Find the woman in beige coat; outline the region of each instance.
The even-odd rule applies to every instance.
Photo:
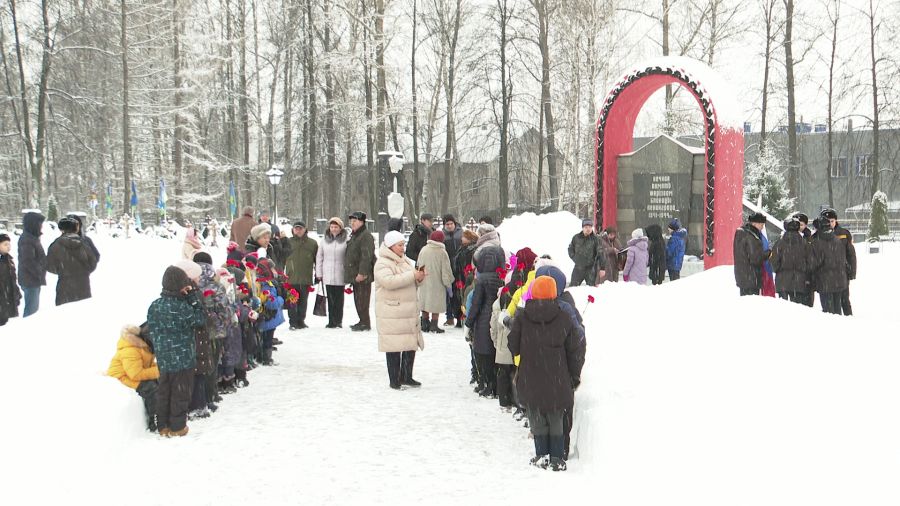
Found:
[[[400,389],[402,385],[417,387],[422,384],[412,379],[412,373],[416,349],[424,349],[424,342],[420,330],[418,315],[417,285],[426,279],[426,270],[416,270],[404,256],[405,241],[403,235],[395,230],[386,234],[374,267],[375,297],[375,312],[379,351],[385,352],[391,389]]]
[[[417,266],[426,269],[429,275],[419,288],[418,293],[419,308],[422,312],[422,332],[444,333],[439,324],[439,315],[446,311],[447,290],[451,287],[454,279],[450,262],[444,242],[444,235],[442,231],[433,231],[425,246],[420,251],[417,261]]]

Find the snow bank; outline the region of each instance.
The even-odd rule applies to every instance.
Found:
[[[530,247],[539,257],[544,254],[549,254],[554,261],[568,276],[572,271],[574,264],[568,256],[568,247],[574,235],[580,232],[582,219],[567,211],[537,215],[533,213],[525,213],[505,219],[497,228],[501,238],[502,245],[508,252],[513,253],[526,246]]]

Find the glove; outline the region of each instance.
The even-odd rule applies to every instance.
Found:
[[[512,328],[511,327],[511,318],[507,313],[502,319],[502,324],[508,329]]]
[[[256,311],[252,310],[251,310],[248,315],[248,316],[251,321],[255,321],[258,319],[259,315]]]
[[[629,280],[629,276],[627,275],[623,275],[623,280],[626,282],[630,281]]]
[[[474,337],[473,332],[471,328],[467,328],[465,335],[465,339],[467,343],[471,344],[474,343]]]

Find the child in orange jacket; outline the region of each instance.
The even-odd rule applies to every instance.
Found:
[[[148,430],[156,432],[155,400],[158,383],[159,373],[151,347],[143,337],[142,328],[134,326],[125,326],[122,330],[117,346],[117,351],[110,363],[107,373],[108,376],[116,378],[123,384],[135,390],[141,397],[144,403]]]

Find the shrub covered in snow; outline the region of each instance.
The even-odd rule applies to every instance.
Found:
[[[868,238],[875,238],[889,234],[887,214],[888,208],[887,197],[885,193],[881,191],[877,191],[873,196],[871,204],[871,212],[867,235]]]

